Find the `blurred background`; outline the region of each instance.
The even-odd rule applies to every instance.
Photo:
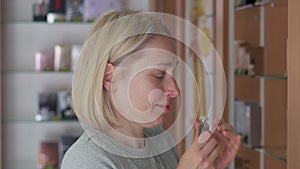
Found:
[[[169,116],[164,128],[168,128],[177,120],[181,121],[175,126],[174,137],[181,137],[188,135],[177,145],[180,155],[188,147],[195,135],[194,130],[189,130],[191,125],[211,109],[216,110],[216,105],[225,104],[222,120],[233,125],[236,132],[242,136],[242,144],[235,160],[229,168],[244,169],[269,169],[300,168],[300,141],[299,128],[300,93],[299,89],[300,83],[299,75],[300,69],[300,27],[299,16],[300,1],[296,0],[1,0],[1,101],[1,168],[9,169],[59,168],[62,157],[68,148],[73,144],[83,131],[72,109],[71,96],[71,82],[76,60],[91,25],[97,17],[108,10],[117,9],[135,9],[147,12],[162,12],[178,16],[187,20],[200,29],[207,39],[196,36],[187,25],[173,25],[177,33],[182,36],[188,44],[177,43],[177,54],[191,69],[201,92],[197,99],[195,95],[195,87],[192,81],[186,79],[187,72],[178,73],[180,84],[184,89],[181,103],[183,107],[177,106]],[[217,57],[223,63],[227,85],[220,82],[216,69]],[[200,61],[187,45],[194,46],[205,59]],[[177,114],[179,109],[185,112],[182,117]],[[201,105],[199,110],[194,108],[197,104]],[[208,39],[214,46],[206,43]]]

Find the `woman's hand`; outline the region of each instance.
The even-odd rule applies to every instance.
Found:
[[[194,139],[191,145],[183,155],[181,158],[177,167],[177,169],[215,169],[215,168],[214,164],[216,159],[219,157],[220,153],[220,148],[217,144],[217,140],[213,137],[212,136],[210,132],[206,131],[202,132],[199,137]]]
[[[238,150],[241,142],[241,136],[235,134],[231,125],[227,124],[220,124],[217,128],[213,135],[216,138],[218,146],[219,147],[221,152],[215,162],[215,165],[216,169],[223,169],[225,168],[233,161]]]

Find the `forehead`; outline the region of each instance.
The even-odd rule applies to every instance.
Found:
[[[156,65],[167,64],[171,66],[170,64],[174,65],[177,61],[177,59],[174,41],[170,38],[165,36],[155,36],[148,41],[143,47],[140,51],[141,53],[137,63],[144,63],[146,67],[146,65]]]
[[[176,57],[175,52],[175,45],[174,41],[170,38],[162,36],[155,36],[152,38],[138,50],[129,55],[126,59],[122,61],[122,67],[127,66],[125,67],[136,68],[147,68],[160,66],[175,67],[178,61],[177,55]]]
[[[170,37],[159,35],[155,35],[157,36],[153,36],[142,48],[144,49],[151,48],[155,48],[168,51],[175,54],[176,53],[175,44],[174,40]]]

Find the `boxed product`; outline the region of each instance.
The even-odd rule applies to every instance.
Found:
[[[72,102],[71,93],[67,91],[60,91],[58,92],[57,93],[57,114],[61,119],[66,120],[76,119],[76,117],[72,109]]]
[[[66,6],[65,8],[66,1],[64,0],[50,0],[50,10],[49,8],[50,13],[56,13],[65,14],[65,10]]]
[[[38,98],[38,112],[35,118],[36,118],[37,121],[60,120],[72,120],[77,119],[75,113],[73,112],[72,105],[71,93],[68,91],[57,91],[59,92],[47,93],[39,93]]]
[[[38,71],[53,71],[54,67],[54,59],[53,54],[52,54],[49,52],[36,52],[35,55],[35,70]]]
[[[83,5],[83,17],[84,21],[92,21],[105,12],[114,9],[121,9],[122,7],[122,0],[84,0]]]
[[[58,166],[59,159],[58,158],[58,143],[56,142],[41,142],[39,146],[38,154],[37,167],[38,169],[53,168],[57,168]]]
[[[36,0],[33,4],[32,8],[33,12],[33,20],[36,21],[46,21],[47,19],[47,14],[49,11],[49,2],[46,0]]]
[[[70,71],[71,69],[71,46],[67,44],[63,44],[65,45],[55,45],[54,48],[54,70],[57,71]]]
[[[82,12],[83,4],[83,0],[66,0],[66,21],[73,21],[71,22],[78,21],[82,21]]]
[[[55,116],[56,114],[56,110],[57,98],[56,93],[39,93],[38,96],[38,112],[35,118],[36,118],[37,122],[38,121],[52,120]]]

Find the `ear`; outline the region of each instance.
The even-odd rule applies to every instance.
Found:
[[[112,84],[113,74],[115,70],[115,66],[113,64],[109,63],[106,65],[105,74],[104,72],[103,87],[106,89],[104,90],[111,91],[112,89]]]

